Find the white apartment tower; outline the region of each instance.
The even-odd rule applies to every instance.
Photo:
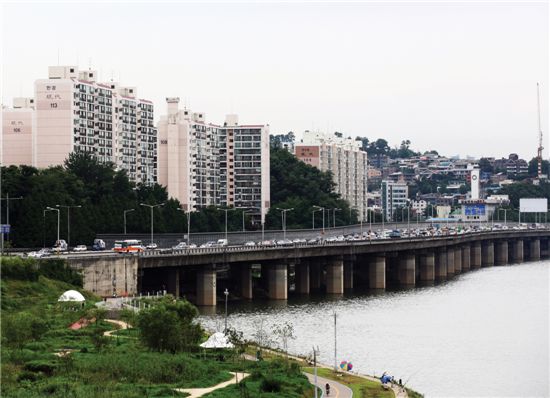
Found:
[[[159,160],[158,176],[160,184],[166,186],[170,197],[178,198],[186,211],[192,211],[209,206],[226,206],[248,209],[255,222],[263,221],[270,205],[269,178],[269,133],[268,126],[260,125],[239,125],[237,115],[228,115],[223,127],[205,122],[205,114],[184,109],[179,109],[179,98],[167,98],[167,115],[161,116],[158,126],[159,142],[158,152]]]
[[[295,154],[298,159],[323,171],[330,171],[338,193],[357,211],[360,220],[365,220],[367,212],[367,153],[361,150],[360,142],[347,138],[331,136],[318,132],[305,131],[301,142],[295,144],[294,149]]]
[[[1,165],[33,165],[32,157],[34,122],[34,98],[14,98],[12,108],[2,107],[2,140],[1,144],[2,152]]]
[[[49,79],[40,79],[35,82],[35,98],[36,104],[33,149],[33,166],[41,168],[62,164],[71,152],[86,151],[91,153],[103,162],[112,162],[116,168],[126,170],[130,179],[135,182],[149,185],[156,182],[156,146],[157,134],[154,125],[154,109],[151,101],[138,99],[136,87],[121,87],[116,82],[98,83],[96,70],[80,70],[75,66],[54,66],[49,68]]]

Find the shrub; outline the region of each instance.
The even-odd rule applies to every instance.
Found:
[[[7,280],[12,279],[30,281],[38,281],[39,273],[36,261],[32,258],[28,258],[24,259],[20,257],[2,257],[1,262],[2,278]]]
[[[156,351],[166,351],[171,352],[190,351],[196,348],[202,336],[201,326],[193,322],[194,318],[198,315],[198,310],[190,303],[184,300],[179,300],[174,302],[161,302],[160,304],[139,313],[138,322],[140,330],[140,340],[149,348]]]
[[[261,391],[266,392],[274,392],[276,393],[281,391],[281,384],[280,380],[273,378],[267,377],[269,378],[264,378],[261,383],[260,386]]]
[[[48,278],[57,280],[62,281],[76,286],[83,287],[83,276],[78,272],[69,267],[63,259],[47,259],[41,261],[39,270],[40,274]]]
[[[35,316],[27,312],[20,312],[10,316],[6,316],[2,323],[2,336],[5,338],[8,345],[19,347],[30,341],[40,339],[48,329],[48,324],[41,318]]]
[[[26,370],[34,372],[41,372],[50,376],[53,374],[57,367],[57,363],[45,360],[34,360],[26,363],[24,367]]]
[[[28,381],[33,382],[39,379],[40,375],[36,373],[29,371],[24,371],[20,373],[17,378],[17,382],[19,382]]]

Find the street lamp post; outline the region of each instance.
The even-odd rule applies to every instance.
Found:
[[[220,209],[225,212],[225,240],[228,241],[228,215],[227,217],[228,211],[236,210],[234,209],[236,208],[228,208],[224,209]]]
[[[227,287],[224,292],[225,298],[225,325],[224,334],[228,333],[227,332],[227,326],[228,308],[228,297],[229,293]]]
[[[499,208],[499,213],[500,215],[500,211],[504,211],[504,223],[506,226],[507,222],[507,210],[509,209],[505,209]]]
[[[51,211],[51,210],[47,208],[43,210],[43,248],[45,248],[45,234],[46,236],[45,229],[45,218],[46,212]]]
[[[154,241],[153,237],[154,225],[154,214],[153,212],[154,208],[163,206],[166,204],[164,203],[157,204],[153,205],[150,205],[142,203],[140,203],[140,206],[142,206],[150,208],[151,229],[151,243],[152,245]]]
[[[60,209],[49,207],[45,208],[50,211],[57,211],[57,242],[55,243],[59,242],[60,238]]]
[[[340,211],[342,209],[338,208],[334,208],[333,211],[333,227],[336,227],[335,219],[335,215],[336,211]]]
[[[282,222],[283,234],[283,240],[286,240],[286,212],[293,210],[295,209],[293,208],[284,209],[280,208],[277,208],[277,210],[281,211]]]
[[[185,210],[181,208],[176,209],[179,211],[185,212],[183,213],[186,214],[187,218],[187,244],[189,247],[190,243],[190,222],[191,212]]]
[[[67,210],[67,247],[71,246],[70,245],[70,209],[73,208],[80,208],[83,206],[79,205],[72,206],[64,205],[56,205],[57,208],[66,208]]]
[[[324,208],[316,206],[313,206],[312,217],[312,230],[316,229],[315,228],[315,213],[322,210],[324,211]]]
[[[252,210],[246,210],[246,208],[241,208],[243,209],[242,214],[242,232],[245,232],[245,214],[251,211]]]
[[[124,235],[128,234],[127,233],[126,222],[126,214],[129,212],[131,212],[135,210],[136,209],[127,209],[126,211],[125,209],[123,213],[124,217]]]

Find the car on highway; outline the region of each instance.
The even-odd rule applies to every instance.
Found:
[[[150,243],[146,245],[146,249],[151,250],[153,250],[158,248],[158,245],[155,243]]]
[[[77,246],[73,248],[73,252],[80,252],[87,251],[87,246],[85,245],[77,245]]]
[[[106,249],[106,245],[103,239],[94,239],[93,245],[92,248],[93,251],[102,251]]]
[[[257,244],[253,241],[248,241],[244,243],[243,246],[248,247],[255,247],[256,245]]]
[[[178,244],[172,247],[172,249],[177,250],[187,249],[188,247],[187,243],[185,242],[179,242]]]
[[[50,250],[44,248],[38,251],[32,251],[27,254],[27,257],[34,258],[41,258],[50,256],[51,254]]]
[[[224,247],[228,245],[228,240],[226,239],[217,239],[219,240],[215,243],[215,247]]]
[[[274,240],[265,240],[259,243],[260,246],[276,246],[276,241]]]
[[[293,242],[291,240],[287,239],[281,239],[276,242],[277,246],[292,246],[293,244]]]
[[[216,243],[215,241],[208,241],[200,245],[200,248],[210,248],[215,247]]]

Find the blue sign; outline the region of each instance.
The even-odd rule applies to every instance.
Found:
[[[5,234],[9,234],[10,232],[10,225],[8,224],[1,224],[0,229],[0,233]]]
[[[485,214],[485,204],[468,204],[466,205],[465,206],[465,215],[468,216],[484,216]]]

